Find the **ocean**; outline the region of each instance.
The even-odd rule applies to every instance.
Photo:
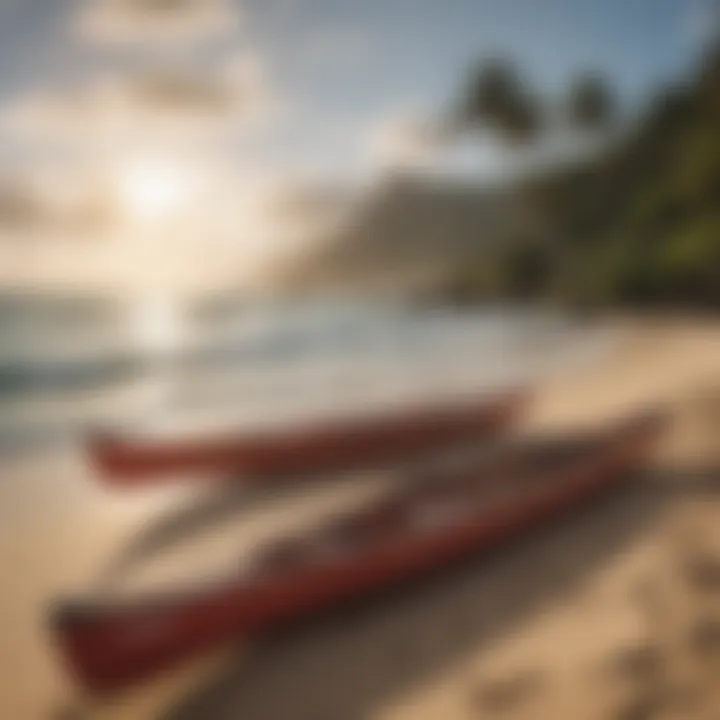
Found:
[[[261,302],[236,297],[200,306],[157,297],[120,300],[19,295],[0,297],[0,453],[25,452],[73,441],[89,427],[116,425],[140,429],[167,425],[260,427],[326,415],[361,412],[385,404],[429,401],[436,398],[461,397],[532,381],[608,353],[616,339],[610,332],[550,311],[506,306],[458,309],[347,302]]]

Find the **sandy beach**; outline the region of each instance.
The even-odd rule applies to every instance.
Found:
[[[236,548],[221,531],[205,532],[192,550],[184,547],[172,519],[220,517],[225,525],[242,528],[242,542],[251,545],[279,528],[312,523],[318,516],[372,499],[382,488],[382,478],[300,491],[262,503],[239,493],[226,496],[181,487],[137,494],[115,494],[98,486],[79,451],[70,451],[2,461],[0,491],[0,585],[3,589],[0,655],[0,719],[21,720],[67,717],[180,720],[265,719],[347,720],[351,719],[414,720],[482,718],[707,718],[720,711],[720,697],[713,697],[712,678],[720,666],[720,593],[686,579],[683,569],[696,557],[720,556],[720,496],[698,480],[720,459],[714,453],[713,387],[720,403],[720,325],[706,320],[622,320],[623,342],[619,349],[603,361],[545,381],[522,431],[575,428],[592,425],[654,403],[671,406],[675,420],[652,474],[637,485],[489,557],[479,558],[407,592],[313,621],[253,648],[238,646],[110,705],[89,705],[79,698],[54,652],[44,622],[51,599],[85,586],[112,585],[137,557],[152,550],[169,573],[172,557],[185,567],[190,560],[202,567],[206,552],[221,564],[235,562]]]

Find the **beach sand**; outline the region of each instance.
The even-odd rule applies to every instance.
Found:
[[[695,558],[720,557],[720,495],[700,482],[720,458],[714,457],[720,426],[715,424],[713,390],[720,396],[720,325],[707,321],[645,319],[620,322],[625,339],[620,349],[601,363],[552,377],[542,384],[524,430],[569,429],[592,425],[655,402],[671,407],[676,419],[650,478],[490,557],[475,560],[407,591],[315,620],[249,649],[238,645],[113,703],[90,703],[80,698],[54,652],[45,621],[51,599],[85,586],[111,585],[138,557],[167,545],[173,548],[156,560],[172,575],[172,562],[202,564],[206,551],[230,564],[236,549],[221,532],[206,535],[189,558],[178,528],[217,516],[241,532],[249,546],[281,527],[311,523],[320,515],[369,500],[381,491],[383,477],[274,498],[261,509],[252,496],[225,496],[181,487],[136,494],[117,494],[97,486],[79,451],[69,451],[3,461],[0,488],[0,586],[3,590],[0,653],[0,718],[10,720],[70,717],[179,720],[252,719],[292,720],[522,718],[704,718],[720,711],[711,684],[719,653],[720,593],[686,578]]]

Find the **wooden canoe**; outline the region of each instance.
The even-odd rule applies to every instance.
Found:
[[[151,677],[158,672],[235,637],[253,637],[273,627],[391,585],[411,580],[473,552],[490,548],[628,478],[628,472],[642,467],[658,442],[664,422],[659,414],[649,414],[589,435],[512,443],[465,468],[412,478],[412,482],[370,509],[335,521],[303,538],[282,538],[257,554],[256,560],[234,576],[202,587],[179,589],[156,596],[113,601],[88,600],[59,604],[53,614],[53,631],[73,673],[91,693],[106,694]]]
[[[371,468],[424,451],[429,452],[500,431],[515,419],[527,403],[528,393],[519,390],[491,397],[485,396],[461,405],[424,407],[391,411],[371,416],[342,419],[259,434],[230,434],[220,437],[153,439],[142,439],[104,434],[91,436],[88,443],[90,457],[105,482],[117,486],[142,486],[183,473],[198,473],[200,477],[213,477],[212,473],[238,473],[251,479],[290,474],[301,475]]]

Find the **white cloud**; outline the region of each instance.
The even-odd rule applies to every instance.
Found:
[[[99,177],[56,177],[36,170],[0,178],[0,237],[10,232],[15,238],[43,234],[51,234],[55,237],[70,236],[77,237],[90,236],[97,238],[111,230],[117,221],[118,207],[107,185]]]
[[[446,145],[445,139],[441,130],[435,123],[422,119],[415,114],[405,112],[391,117],[383,121],[372,130],[370,137],[370,154],[381,168],[422,168],[433,164]]]
[[[208,70],[181,68],[159,71],[141,71],[130,74],[97,76],[71,87],[35,91],[12,101],[0,110],[0,132],[38,148],[47,146],[81,150],[85,154],[144,142],[169,144],[179,142],[202,144],[204,140],[215,140],[227,133],[237,133],[268,120],[278,105],[260,64],[253,55],[223,61],[220,67]]]
[[[75,30],[81,38],[91,43],[120,45],[144,43],[180,44],[209,41],[225,37],[237,29],[240,20],[237,6],[230,0],[83,0],[75,21]]]

